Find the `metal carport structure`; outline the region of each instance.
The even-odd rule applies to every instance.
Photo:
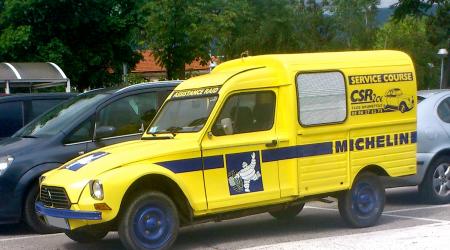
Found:
[[[66,92],[70,92],[70,81],[60,67],[54,63],[50,62],[13,63],[2,62],[4,63],[0,63],[0,88],[4,88],[7,95],[11,92],[11,88],[18,87],[26,87],[31,90],[35,89],[66,85]]]

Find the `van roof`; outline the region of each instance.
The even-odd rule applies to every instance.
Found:
[[[296,54],[277,54],[246,57],[225,62],[219,65],[209,74],[189,79],[179,85],[176,90],[200,88],[205,87],[222,85],[234,76],[249,70],[261,68],[272,68],[290,78],[291,74],[295,74],[300,71],[328,70],[333,69],[337,70],[346,68],[369,67],[385,66],[387,62],[390,65],[413,65],[410,57],[405,53],[399,51],[387,50],[379,50],[377,51],[361,51],[339,52],[308,53]]]

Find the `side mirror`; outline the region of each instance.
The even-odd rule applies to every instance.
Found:
[[[102,127],[98,127],[95,132],[95,139],[99,139],[103,138],[110,137],[115,134],[116,128],[112,126],[100,126]]]

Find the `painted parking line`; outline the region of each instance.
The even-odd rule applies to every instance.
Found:
[[[17,240],[21,240],[30,239],[39,238],[54,237],[60,235],[64,235],[64,233],[56,233],[58,234],[53,234],[39,235],[25,236],[9,238],[4,239],[0,239],[0,242],[3,242]]]
[[[398,210],[384,212],[383,211],[382,216],[394,217],[395,218],[410,219],[424,221],[438,223],[445,223],[450,222],[449,220],[443,220],[427,218],[410,216],[406,216],[393,214],[392,213],[400,212],[415,211],[419,210],[432,209],[437,207],[435,206],[431,207],[430,205],[430,207],[426,207],[410,209],[406,209]],[[334,211],[338,211],[338,209],[332,208],[327,208],[311,206],[305,206],[305,208],[313,209],[317,210]],[[450,203],[449,205],[443,205],[440,207],[450,207]]]
[[[402,209],[387,211],[384,212],[385,214],[388,213],[407,212],[412,211],[416,211],[426,209],[432,209],[443,208],[450,207],[450,204],[447,204],[443,205],[436,205],[432,206],[420,207],[412,208]]]
[[[448,234],[450,230],[450,223],[433,224],[405,228],[385,230],[374,232],[363,233],[340,236],[336,236],[298,241],[274,244],[242,249],[243,250],[255,250],[278,249],[284,250],[297,249],[307,250],[324,249],[344,250],[355,249],[375,250],[384,249],[397,249],[401,248],[410,250],[436,249],[447,248]]]

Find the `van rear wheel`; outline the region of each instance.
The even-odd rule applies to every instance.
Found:
[[[378,176],[368,171],[357,176],[351,189],[341,194],[338,200],[338,205],[340,214],[344,220],[349,226],[359,228],[373,226],[378,220],[384,208],[385,202],[385,190]]]
[[[295,218],[303,209],[305,203],[301,203],[301,204],[295,206],[291,206],[284,208],[280,210],[274,211],[269,212],[270,216],[271,215],[278,220],[287,220]]]
[[[179,216],[174,202],[167,196],[160,192],[153,191],[140,194],[133,199],[124,212],[119,225],[119,238],[127,249],[169,249],[176,239],[179,228]]]

